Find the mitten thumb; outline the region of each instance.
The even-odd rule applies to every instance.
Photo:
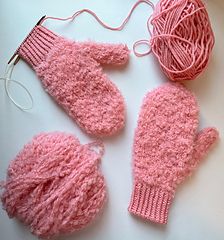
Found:
[[[121,65],[126,64],[129,58],[129,52],[130,52],[127,46],[123,44],[107,44],[103,43],[87,42],[83,42],[85,43],[80,43],[80,44],[84,50],[86,52],[99,63],[104,64]]]
[[[194,148],[191,161],[190,164],[190,172],[195,168],[196,168],[199,163],[209,151],[218,138],[219,134],[216,128],[208,127],[198,132],[198,134],[196,135]]]

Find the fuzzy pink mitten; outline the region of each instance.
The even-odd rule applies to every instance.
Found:
[[[208,152],[213,144],[218,139],[218,133],[216,129],[212,128],[207,128],[198,132],[199,119],[199,109],[194,95],[182,85],[177,83],[168,83],[147,94],[144,100],[141,110],[136,131],[135,133],[133,158],[134,164],[134,183],[131,201],[129,207],[129,211],[134,214],[157,223],[167,223],[169,207],[174,195],[177,185],[183,181],[195,169],[202,159]]]
[[[106,136],[115,134],[124,126],[125,118],[125,113],[124,100],[119,90],[108,78],[103,72],[101,64],[123,65],[128,61],[129,55],[129,51],[126,45],[118,44],[103,44],[91,42],[75,42],[56,35],[51,31],[44,27],[39,25],[34,28],[23,42],[16,52],[21,57],[33,67],[41,81],[45,89],[65,110],[79,125],[83,129],[89,134],[97,136]]]
[[[94,143],[82,145],[76,137],[69,134],[57,132],[51,133],[42,133],[36,136],[27,144],[24,147],[16,157],[10,164],[7,173],[7,178],[3,185],[4,190],[1,196],[1,200],[4,208],[10,217],[15,217],[30,227],[32,233],[42,238],[48,238],[59,235],[63,233],[70,233],[83,228],[92,222],[103,208],[107,195],[105,180],[99,168],[99,162],[103,152],[103,146],[99,145],[102,149],[98,153],[93,150]]]

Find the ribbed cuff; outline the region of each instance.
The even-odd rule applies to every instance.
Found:
[[[49,51],[52,47],[53,46],[55,41],[58,37],[58,36],[51,31],[44,27],[39,25],[40,26],[35,26],[29,34],[24,40],[20,46],[17,50],[16,53],[33,67],[34,67],[40,64],[45,58]]]
[[[166,224],[167,222],[169,209],[172,198],[172,194],[154,186],[148,186],[147,184],[143,183],[135,183],[134,188],[132,194],[131,201],[128,210],[129,212],[139,216],[141,217],[152,221],[158,223]]]

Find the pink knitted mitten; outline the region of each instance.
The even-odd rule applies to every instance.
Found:
[[[169,208],[177,186],[180,183],[196,168],[202,159],[208,152],[213,144],[218,139],[218,133],[216,129],[212,128],[207,128],[197,132],[199,121],[199,109],[194,95],[182,85],[177,83],[168,83],[147,94],[144,100],[139,117],[138,124],[135,134],[133,158],[134,164],[134,182],[133,191],[129,207],[129,211],[134,214],[157,223],[167,223],[168,214]]]
[[[21,57],[29,63],[34,69],[41,80],[45,89],[86,132],[92,135],[99,136],[106,136],[115,134],[124,126],[125,116],[125,110],[123,97],[118,89],[108,78],[103,72],[101,64],[123,65],[128,61],[129,55],[129,51],[126,45],[118,44],[103,44],[91,42],[74,42],[58,36],[51,31],[44,27],[39,25],[34,28],[23,42],[16,52]]]
[[[1,196],[2,203],[9,216],[17,218],[29,226],[32,233],[42,238],[49,238],[64,233],[70,233],[83,228],[95,219],[99,212],[103,207],[107,196],[105,180],[99,168],[99,161],[103,153],[103,145],[97,145],[102,148],[98,153],[92,150],[95,143],[85,145],[81,145],[78,139],[72,135],[58,132],[52,133],[43,133],[36,136],[27,144],[24,147],[16,157],[10,164],[7,174],[7,178],[3,185],[4,190]]]

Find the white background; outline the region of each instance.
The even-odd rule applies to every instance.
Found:
[[[102,170],[107,181],[109,200],[102,214],[92,225],[81,231],[59,239],[100,240],[120,240],[145,239],[160,240],[164,239],[175,240],[224,240],[224,234],[224,163],[223,159],[224,153],[223,135],[224,129],[224,58],[223,38],[224,34],[224,0],[207,0],[206,2],[216,39],[216,44],[207,70],[194,81],[186,83],[187,87],[197,94],[201,112],[201,128],[207,126],[216,126],[220,132],[220,140],[194,175],[179,187],[169,215],[169,221],[167,226],[161,226],[130,216],[127,210],[132,189],[131,162],[133,136],[142,100],[145,93],[167,81],[160,69],[156,60],[152,55],[141,58],[138,58],[131,53],[129,65],[123,69],[105,69],[112,81],[118,86],[125,98],[127,111],[127,120],[125,129],[117,136],[105,140],[106,152],[102,160]],[[14,72],[14,78],[23,83],[31,91],[34,101],[34,108],[28,112],[22,112],[11,103],[5,94],[2,81],[0,87],[0,179],[4,179],[9,161],[13,158],[26,142],[39,132],[59,130],[74,133],[83,144],[93,140],[80,130],[77,126],[53,101],[43,90],[40,83],[32,69],[21,60],[17,65]],[[0,77],[3,73],[6,63],[21,42],[40,17],[45,14],[52,16],[63,17],[69,16],[75,11],[85,7],[93,10],[106,22],[117,27],[136,0],[94,0],[90,1],[74,0],[40,0],[36,1],[24,0],[17,1],[9,0],[0,0]],[[134,41],[148,37],[145,25],[147,18],[151,12],[151,8],[143,4],[136,10],[124,31],[120,32],[112,32],[101,27],[92,17],[84,14],[71,23],[52,21],[45,22],[45,26],[53,30],[60,35],[76,40],[93,40],[101,42],[127,43],[130,49]],[[14,219],[9,219],[6,213],[0,209],[0,240],[21,240],[36,239],[24,225]],[[17,97],[22,93],[16,91]]]

